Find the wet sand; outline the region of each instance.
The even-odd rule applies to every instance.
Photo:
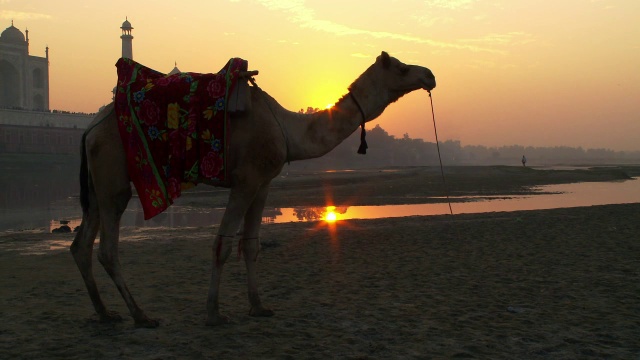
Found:
[[[96,277],[106,304],[126,317],[120,324],[98,324],[80,275],[65,247],[74,235],[24,232],[0,233],[0,358],[26,358],[81,359],[92,358],[180,359],[185,358],[257,359],[344,358],[348,359],[429,358],[525,359],[637,359],[640,355],[640,203],[537,211],[343,221],[333,225],[320,222],[263,225],[259,270],[263,302],[277,313],[273,318],[249,318],[244,263],[232,258],[225,267],[221,290],[221,309],[234,323],[214,328],[204,326],[206,297],[211,265],[210,246],[217,226],[179,229],[124,229],[120,252],[126,280],[135,298],[150,316],[161,319],[157,329],[136,329],[119,294],[97,261],[94,265]],[[64,248],[32,254],[32,250],[52,245]]]

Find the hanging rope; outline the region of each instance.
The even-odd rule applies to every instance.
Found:
[[[451,215],[453,215],[452,207],[450,201],[448,187],[445,178],[441,156],[438,137],[437,132],[435,117],[433,102],[431,91],[428,91],[430,100],[432,116],[435,136],[438,156],[442,178],[443,183],[446,197]]]
[[[351,91],[350,90],[349,94],[357,106],[360,112],[362,117],[361,130],[361,143],[357,151],[358,154],[366,154],[366,149],[367,151],[368,146],[366,142],[366,137],[365,124],[367,120],[366,114],[358,101]]]

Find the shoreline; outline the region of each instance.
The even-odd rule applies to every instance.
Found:
[[[526,167],[502,166],[456,166],[445,168],[445,184],[438,167],[411,167],[359,170],[352,172],[286,172],[273,180],[266,206],[279,208],[298,207],[317,207],[337,204],[354,206],[430,203],[442,202],[441,198],[448,192],[449,196],[512,196],[535,195],[535,186],[581,182],[601,182],[627,180],[640,176],[640,166],[593,167],[588,169],[566,170],[539,170]],[[191,206],[217,206],[224,207],[228,193],[225,189],[197,187],[193,192],[185,192],[183,202]]]
[[[273,180],[266,206],[268,217],[277,214],[277,209],[288,208],[318,208],[332,205],[341,207],[351,206],[405,205],[446,203],[443,198],[447,193],[455,204],[474,198],[516,197],[540,194],[536,187],[543,185],[562,184],[581,182],[603,182],[625,180],[640,176],[640,166],[619,166],[571,169],[537,169],[509,166],[461,166],[446,168],[446,184],[443,184],[439,167],[403,167],[330,172],[286,171]],[[51,184],[40,184],[26,181],[24,189],[13,189],[16,194],[5,194],[6,203],[3,212],[2,231],[26,229],[43,229],[49,231],[56,227],[52,221],[69,220],[77,226],[82,216],[76,191],[67,184],[78,182],[76,178],[66,180],[58,175]],[[169,211],[159,215],[158,220],[174,209],[180,207],[201,224],[214,224],[220,221],[221,211],[215,210],[215,214],[204,214],[214,209],[223,209],[227,204],[229,189],[209,186],[200,186],[183,194]],[[65,184],[64,190],[53,192],[59,199],[47,193],[39,193],[37,189],[56,188]],[[141,216],[129,216],[128,223],[144,226]],[[139,209],[139,202],[135,196],[130,200],[129,210]],[[44,208],[37,198],[45,196],[41,201],[48,205]],[[205,220],[206,215],[211,217],[210,223]]]

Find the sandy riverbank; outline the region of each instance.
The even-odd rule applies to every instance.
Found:
[[[232,261],[226,266],[220,305],[235,323],[217,328],[204,327],[204,310],[210,265],[209,249],[214,228],[126,230],[121,248],[123,266],[132,292],[150,315],[162,320],[158,329],[135,329],[129,317],[117,325],[97,324],[80,276],[67,250],[47,252],[43,255],[23,255],[10,244],[71,239],[71,235],[16,233],[0,237],[3,250],[0,254],[0,358],[132,358],[145,359],[198,358],[418,358],[549,359],[604,358],[630,359],[640,357],[640,204],[538,211],[351,221],[338,223],[334,228],[322,223],[267,224],[263,229],[264,248],[260,260],[263,300],[277,313],[274,318],[258,319],[247,317],[244,263]],[[124,315],[127,310],[113,285],[98,264],[96,275],[107,304]]]

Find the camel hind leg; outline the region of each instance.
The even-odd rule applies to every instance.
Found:
[[[104,117],[98,116],[99,120],[83,138],[83,160],[81,168],[81,185],[85,185],[85,192],[81,186],[81,201],[87,220],[82,232],[78,237],[76,248],[81,266],[81,272],[88,273],[84,268],[90,268],[90,262],[86,260],[88,251],[99,228],[100,232],[100,244],[97,258],[116,285],[138,327],[154,327],[158,325],[157,321],[149,319],[135,302],[123,278],[122,269],[119,259],[118,248],[120,220],[132,195],[131,185],[127,169],[127,162],[124,148],[123,148],[113,110],[108,107],[104,112]],[[112,314],[105,311],[101,301],[95,300],[94,305],[101,315],[110,318]],[[88,285],[92,300],[97,299],[95,285],[90,281]],[[91,194],[88,200],[82,195]],[[82,181],[83,176],[88,181]]]
[[[100,318],[100,322],[106,322],[121,321],[122,319],[118,314],[108,311],[101,298],[95,280],[93,272],[93,247],[100,224],[99,213],[99,208],[96,194],[89,171],[86,141],[86,132],[82,138],[80,176],[80,196],[83,213],[82,221],[78,231],[70,248],[73,258],[79,269],[84,282],[86,286],[91,300],[96,311]]]
[[[96,198],[93,189],[89,187],[87,196],[89,200],[88,206],[83,212],[83,218],[78,232],[75,237],[70,249],[74,259],[81,273],[83,279],[96,312],[100,318],[100,322],[107,322],[120,321],[123,319],[117,314],[108,310],[101,299],[93,273],[93,247],[100,224],[99,217],[99,211]]]
[[[262,220],[262,214],[267,199],[269,187],[269,182],[262,185],[256,196],[245,215],[243,231],[243,237],[240,242],[241,250],[243,254],[247,270],[248,292],[248,296],[250,304],[250,315],[256,317],[266,317],[274,315],[273,311],[263,306],[259,294],[257,275],[257,260],[260,249],[259,231]]]
[[[135,301],[125,282],[119,257],[119,246],[120,220],[132,195],[131,185],[126,170],[126,163],[122,154],[110,154],[109,158],[104,160],[100,167],[95,166],[92,170],[92,178],[95,184],[96,194],[99,208],[100,228],[100,239],[98,259],[115,284],[126,304],[135,322],[136,327],[155,327],[159,325],[158,321],[148,318]]]
[[[122,191],[107,199],[102,200],[101,205],[100,218],[101,223],[100,236],[100,244],[99,248],[98,259],[115,284],[124,300],[135,322],[136,327],[157,327],[159,322],[147,317],[142,309],[138,306],[126,284],[122,272],[122,268],[119,259],[118,245],[119,241],[120,220],[122,215],[131,196],[131,192],[130,187]]]
[[[219,290],[222,271],[225,263],[231,253],[234,236],[238,229],[242,220],[257,194],[260,186],[259,183],[255,183],[247,180],[257,177],[246,176],[239,176],[235,186],[230,190],[229,201],[219,228],[218,233],[214,241],[212,252],[213,258],[213,264],[207,303],[207,318],[206,325],[213,326],[228,323],[229,319],[225,316],[221,315],[219,311]]]

